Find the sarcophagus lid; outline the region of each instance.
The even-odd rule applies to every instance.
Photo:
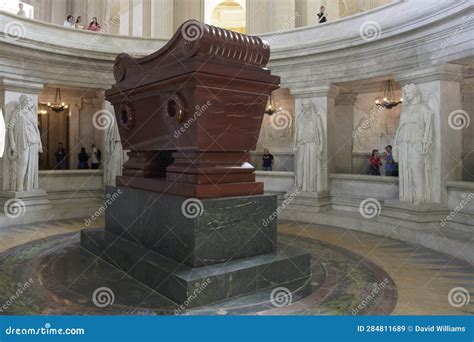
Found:
[[[128,165],[131,169],[136,168],[146,160],[166,151],[173,151],[174,164],[168,155],[165,170],[156,163],[151,167],[143,167],[140,174],[144,177],[163,177],[165,172],[167,180],[196,182],[196,178],[185,174],[202,175],[223,172],[216,169],[219,159],[224,169],[244,172],[248,176],[227,177],[228,181],[239,182],[248,180],[249,170],[253,173],[253,168],[248,162],[248,152],[256,146],[268,97],[279,86],[280,78],[272,75],[266,67],[270,54],[269,44],[258,38],[189,20],[183,24],[167,44],[151,55],[136,59],[126,54],[119,54],[114,65],[114,75],[116,83],[106,94],[107,100],[113,104],[124,149],[136,152],[130,155],[133,159]],[[193,172],[182,172],[186,163]]]

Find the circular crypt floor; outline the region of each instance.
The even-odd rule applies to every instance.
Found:
[[[428,249],[373,235],[337,228],[283,221],[279,225],[279,243],[283,246],[295,246],[310,252],[312,256],[312,278],[306,289],[289,294],[284,306],[274,304],[270,290],[191,310],[181,310],[167,298],[79,247],[79,230],[84,228],[84,220],[62,220],[8,228],[0,230],[0,314],[42,314],[46,315],[83,314],[91,315],[142,314],[234,315],[239,314],[280,315],[354,315],[401,314],[410,315],[425,314],[450,315],[474,313],[472,303],[458,307],[451,305],[448,295],[452,288],[461,287],[473,294],[474,267],[467,263]],[[104,307],[93,300],[94,292],[101,288],[107,288],[113,298],[113,303]],[[99,227],[104,222],[96,222]]]

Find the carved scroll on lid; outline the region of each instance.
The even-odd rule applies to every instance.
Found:
[[[194,20],[184,22],[179,31],[184,42],[184,55],[191,57],[197,54],[226,59],[236,62],[258,66],[265,67],[269,59],[270,51],[268,43],[258,37],[251,36],[205,24]]]

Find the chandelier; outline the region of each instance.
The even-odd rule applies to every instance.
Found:
[[[48,107],[55,112],[59,113],[60,112],[66,109],[68,109],[68,105],[63,102],[62,103],[60,88],[56,88],[55,100],[53,103],[49,102],[47,104]]]
[[[379,97],[375,99],[375,104],[378,106],[383,107],[387,109],[391,109],[403,102],[403,98],[396,99],[393,87],[393,83],[392,80],[388,80],[386,83],[383,98]]]
[[[283,110],[282,109],[281,107],[277,108],[272,94],[270,94],[266,106],[265,111],[264,113],[269,115],[270,116],[274,114],[275,112]]]

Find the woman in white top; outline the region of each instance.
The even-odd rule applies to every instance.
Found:
[[[72,15],[68,15],[66,21],[64,21],[63,26],[66,27],[70,28],[74,28],[73,17]]]

